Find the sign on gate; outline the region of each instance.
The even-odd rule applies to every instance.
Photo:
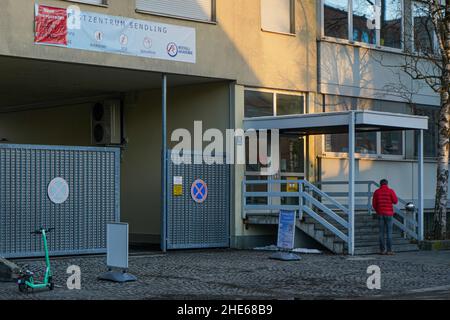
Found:
[[[207,198],[208,194],[208,189],[207,185],[203,180],[199,179],[198,179],[192,184],[191,189],[191,194],[192,198],[195,202],[200,204],[205,202]]]
[[[173,195],[176,196],[183,196],[183,177],[181,176],[175,176],[173,180]]]
[[[281,210],[279,216],[278,244],[277,245],[280,249],[291,250],[294,248],[295,234],[295,227],[296,211],[291,211]]]

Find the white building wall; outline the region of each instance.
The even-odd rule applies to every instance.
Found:
[[[402,161],[382,160],[357,159],[356,181],[373,181],[377,182],[384,178],[389,179],[390,187],[394,189],[399,197],[407,201],[411,201],[417,198],[417,185],[418,181],[417,176],[418,171],[416,162],[406,160]],[[348,181],[348,160],[340,158],[321,158],[321,173],[322,181]],[[426,162],[424,165],[424,186],[425,208],[430,209],[434,207],[434,198],[436,178],[436,162]],[[343,187],[328,186],[324,187],[324,192],[345,192],[348,190],[347,186]],[[355,192],[367,192],[367,185],[358,185]],[[368,200],[360,197],[356,199],[358,204],[366,204]],[[340,197],[339,201],[346,203],[346,199]],[[372,187],[372,191],[376,190]]]
[[[319,75],[320,93],[327,94],[358,97],[364,98],[405,102],[411,102],[419,104],[432,105],[439,105],[439,97],[427,84],[414,81],[399,68],[391,67],[392,66],[401,66],[405,61],[402,54],[385,51],[369,49],[353,45],[323,41],[319,43],[320,54]]]

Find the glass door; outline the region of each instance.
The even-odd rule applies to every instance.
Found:
[[[282,134],[280,137],[280,169],[278,175],[274,178],[277,180],[301,180],[305,178],[305,137],[295,134]],[[294,183],[292,184],[277,184],[273,186],[277,191],[286,192],[298,192],[299,185]],[[280,198],[273,200],[284,205],[298,205],[298,198]]]

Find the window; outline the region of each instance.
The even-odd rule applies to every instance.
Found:
[[[304,100],[302,96],[291,95],[283,94],[277,94],[276,97],[277,97],[276,110],[276,115],[279,116],[297,114],[303,114],[304,112]]]
[[[245,117],[247,118],[267,116],[273,116],[273,101],[274,97],[273,93],[262,92],[258,91],[245,91]]]
[[[380,41],[380,45],[382,46],[401,49],[402,45],[403,22],[402,17],[403,9],[401,0],[385,0],[381,2],[381,22]]]
[[[413,17],[413,35],[414,51],[420,53],[432,53],[436,52],[437,45],[437,41],[436,34],[434,28],[433,23],[430,17],[430,14],[426,5],[422,3],[418,2],[413,2],[413,7],[412,11]]]
[[[375,11],[373,5],[371,5],[371,1],[365,0],[352,0],[353,6],[352,14],[353,24],[353,40],[359,42],[371,44],[376,44],[376,29],[373,27],[371,27],[371,23],[375,20]]]
[[[279,116],[299,114],[303,114],[305,111],[305,96],[297,94],[290,94],[248,89],[245,92],[245,117],[248,118],[270,116]]]
[[[429,129],[424,132],[424,156],[426,157],[433,158],[437,157],[438,139],[439,131],[438,127],[439,111],[439,107],[429,106],[417,105],[413,108],[415,116],[416,115],[422,116],[426,116],[430,119],[428,125]],[[417,157],[417,146],[415,149],[415,154]]]
[[[403,0],[323,0],[323,10],[324,36],[349,40],[362,43],[400,49],[402,48],[403,36]]]
[[[400,131],[385,131],[387,132],[382,132],[380,133],[381,139],[381,154],[386,155],[399,155],[399,156],[403,155],[403,133]]]
[[[324,0],[324,30],[325,36],[339,38],[344,39],[348,39],[349,22],[348,17],[348,0]]]
[[[270,31],[284,33],[295,33],[294,12],[294,1],[290,0],[261,0],[261,17],[262,29],[266,31]]]
[[[99,5],[105,5],[107,4],[107,0],[71,0],[69,1],[76,2],[85,3]]]
[[[401,131],[386,131],[384,132],[358,132],[356,135],[355,148],[355,152],[364,155],[376,155],[402,157],[404,154],[404,133]],[[405,103],[357,98],[349,97],[335,96],[327,95],[324,110],[326,112],[354,110],[369,110],[411,114],[411,108]],[[348,153],[348,134],[335,134],[331,135],[325,135],[325,152],[334,153]]]
[[[214,21],[214,12],[215,0],[136,0],[136,8],[141,11],[158,14],[203,21]]]

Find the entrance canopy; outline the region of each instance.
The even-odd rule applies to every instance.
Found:
[[[248,118],[244,120],[244,129],[267,130],[278,129],[284,132],[289,132],[306,135],[332,134],[341,133],[348,133],[351,120],[351,114],[354,114],[354,123],[356,132],[382,131],[409,130],[428,130],[428,117],[392,113],[369,111],[346,111],[344,112],[338,112],[296,115],[269,117]]]
[[[418,231],[417,240],[422,241],[424,238],[423,193],[423,165],[424,161],[423,144],[424,130],[428,129],[428,117],[400,114],[369,111],[346,111],[344,112],[338,112],[271,117],[249,118],[244,120],[244,130],[271,130],[278,129],[284,133],[290,132],[302,135],[312,135],[329,134],[348,133],[349,138],[348,143],[348,161],[349,165],[348,170],[349,201],[348,212],[348,246],[349,252],[352,256],[355,251],[355,161],[355,156],[356,132],[410,130],[419,131],[418,141],[418,170],[417,174],[418,186],[418,195],[417,199],[418,215]]]

